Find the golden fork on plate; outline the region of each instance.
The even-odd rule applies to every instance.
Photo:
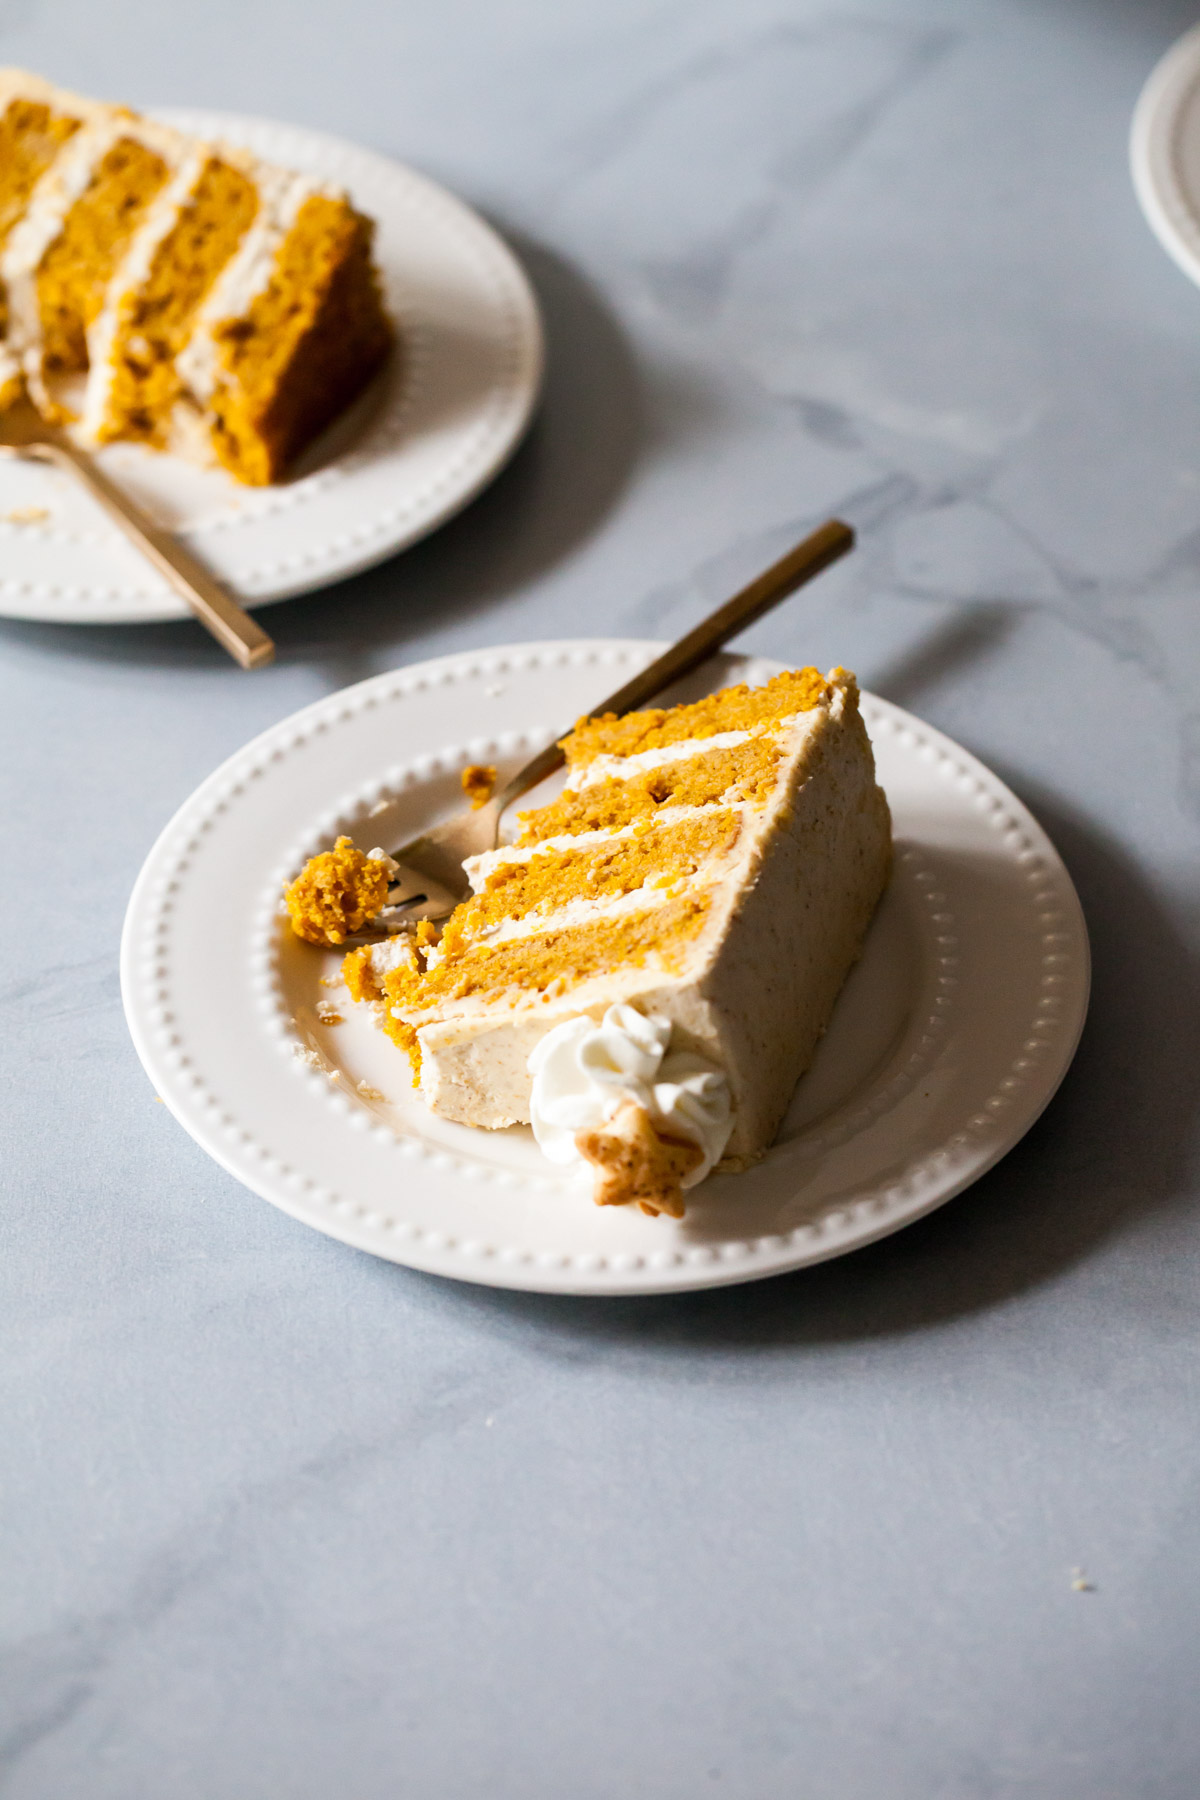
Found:
[[[846,553],[855,544],[853,528],[836,519],[825,523],[595,708],[589,716],[626,713],[643,705],[696,667],[735,635]],[[388,893],[389,906],[409,906],[402,928],[423,918],[435,921],[447,916],[471,889],[462,865],[465,859],[498,846],[501,817],[509,805],[562,766],[565,756],[558,743],[552,743],[526,764],[488,804],[460,813],[392,853],[401,868]],[[387,936],[387,930],[367,928],[346,940],[349,945],[376,942]]]
[[[92,458],[72,442],[68,434],[46,422],[26,397],[0,414],[0,452],[49,463],[77,478],[109,516],[173,586],[208,630],[245,669],[257,668],[271,662],[276,651],[273,641],[197,560],[100,471]]]

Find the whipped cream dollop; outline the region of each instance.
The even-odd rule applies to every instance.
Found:
[[[561,1165],[584,1161],[574,1139],[578,1132],[595,1130],[612,1117],[629,1097],[644,1107],[659,1133],[697,1144],[703,1160],[681,1182],[688,1189],[704,1179],[723,1152],[732,1128],[732,1100],[727,1077],[716,1065],[689,1051],[669,1051],[671,1022],[621,1003],[609,1007],[600,1023],[585,1015],[566,1020],[543,1037],[527,1061],[533,1079],[530,1107],[534,1135],[546,1158]]]

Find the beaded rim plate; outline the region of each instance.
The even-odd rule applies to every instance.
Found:
[[[490,1134],[436,1119],[408,1088],[407,1063],[362,1008],[339,1007],[336,955],[298,943],[280,913],[280,889],[310,855],[346,830],[364,847],[397,842],[461,803],[458,774],[471,761],[516,766],[554,732],[660,651],[655,643],[604,640],[542,643],[446,657],[377,676],[308,707],[259,737],[218,769],[179,810],[148,857],[130,900],[121,952],[125,1015],[147,1074],[178,1120],[217,1161],[252,1190],[326,1234],[399,1263],[480,1283],[546,1291],[613,1294],[694,1289],[752,1279],[836,1256],[900,1228],[958,1193],[997,1161],[1035,1121],[1069,1067],[1087,1008],[1090,957],[1082,910],[1060,857],[1027,809],[975,757],[899,708],[867,694],[862,703],[895,823],[896,872],[812,1069],[800,1084],[775,1146],[754,1169],[701,1183],[682,1222],[592,1206],[587,1190],[543,1160],[525,1126]],[[781,665],[726,656],[674,696],[690,698],[732,680],[766,681]]]
[[[1147,220],[1166,252],[1194,282],[1200,283],[1200,25],[1186,32],[1162,58],[1146,81],[1134,111],[1130,137],[1130,159],[1135,192]]]
[[[369,390],[305,457],[290,481],[270,488],[244,488],[220,469],[204,469],[126,443],[99,451],[101,466],[182,538],[244,602],[255,606],[305,593],[372,566],[427,534],[466,504],[504,466],[530,421],[542,378],[542,332],[536,299],[515,256],[486,222],[461,200],[409,168],[330,136],[263,120],[170,109],[156,115],[196,134],[244,145],[263,157],[339,185],[377,222],[376,255],[403,349]],[[66,476],[38,463],[0,457],[0,615],[70,623],[126,623],[189,617],[188,608]]]

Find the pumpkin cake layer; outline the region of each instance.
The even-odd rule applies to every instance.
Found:
[[[87,368],[86,331],[99,313],[109,280],[145,211],[169,177],[168,163],[155,147],[130,135],[121,135],[99,158],[86,188],[63,215],[59,229],[42,256],[34,274],[43,371],[81,371]]]
[[[679,744],[638,758],[634,774],[626,780],[608,770],[620,767],[620,758],[607,758],[603,779],[585,779],[598,762],[584,766],[585,786],[566,789],[558,801],[533,813],[521,815],[521,842],[536,842],[539,838],[595,830],[612,830],[656,815],[661,808],[745,802],[763,805],[774,790],[786,751],[786,733],[772,731],[750,736],[732,746],[718,739],[718,749],[692,749],[697,740],[685,740],[689,754],[676,755]]]
[[[434,1111],[463,1122],[495,1129],[530,1117],[529,1055],[550,1030],[575,1017],[599,1019],[620,1002],[669,1024],[671,1049],[699,1055],[728,1078],[734,1118],[722,1166],[741,1167],[763,1154],[810,1059],[878,901],[890,864],[890,823],[850,674],[809,670],[784,675],[760,689],[734,688],[691,706],[582,722],[564,742],[569,778],[560,799],[523,816],[517,843],[467,864],[476,892],[453,914],[444,931],[351,952],[343,967],[353,997],[375,1004],[384,1030],[409,1054],[422,1096]]]
[[[64,142],[78,129],[81,122],[78,118],[56,113],[50,105],[39,99],[11,97],[12,87],[0,78],[0,103],[6,102],[0,112],[0,247],[5,242],[12,227],[24,213],[34,187],[56,157]]]
[[[45,100],[15,96],[0,75],[0,258],[12,231],[24,216],[35,187],[55,160],[66,141],[79,129],[80,119],[57,113]],[[20,396],[23,386],[18,368],[2,349],[8,328],[8,305],[6,288],[0,279],[0,409]]]
[[[602,755],[628,757],[691,739],[702,739],[737,730],[757,730],[823,703],[828,694],[828,679],[813,667],[797,671],[785,671],[757,689],[741,683],[695,702],[667,709],[650,709],[619,716],[609,713],[580,721],[571,735],[569,755],[572,771],[583,768]]]
[[[532,915],[550,915],[574,903],[587,903],[649,891],[669,890],[697,874],[711,860],[732,850],[741,829],[740,813],[731,808],[717,806],[693,810],[666,823],[641,821],[619,833],[588,834],[581,841],[570,838],[553,839],[531,850],[491,853],[480,892],[460,910],[441,938],[440,948],[444,959],[459,942],[488,935],[507,924],[528,921]]]
[[[115,306],[107,344],[110,374],[95,434],[103,441],[132,437],[164,445],[175,406],[184,396],[185,384],[176,362],[192,337],[196,315],[205,295],[249,228],[259,205],[256,188],[249,174],[219,156],[205,157],[198,175],[186,168],[180,183],[189,192],[160,215],[168,229],[156,245],[143,244],[144,278],[131,286]]]
[[[340,191],[263,162],[240,149],[205,142],[133,113],[65,92],[19,70],[0,70],[0,408],[27,394],[50,421],[70,424],[84,443],[131,440],[224,466],[243,483],[274,482],[361,390],[385,360],[393,340],[371,254],[373,226]],[[64,378],[86,376],[81,409]]]

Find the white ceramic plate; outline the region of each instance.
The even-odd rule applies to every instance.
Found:
[[[279,913],[280,890],[309,856],[346,830],[365,848],[398,843],[460,803],[459,772],[469,762],[519,763],[662,648],[642,641],[535,644],[440,659],[375,677],[301,711],[252,742],[206,781],[166,828],[139,877],[127,912],[121,977],[129,1028],[156,1091],[205,1150],[255,1192],[329,1235],[398,1262],[481,1283],[578,1293],[650,1292],[738,1282],[832,1257],[897,1229],[959,1192],[1006,1153],[1040,1113],[1070,1064],[1086,1010],[1090,964],[1085,926],[1072,883],[1046,835],[1006,787],[963,749],[889,703],[864,695],[864,709],[896,825],[896,873],[819,1053],[765,1162],[741,1175],[712,1178],[691,1194],[686,1220],[651,1219],[629,1209],[601,1209],[543,1159],[526,1127],[488,1134],[434,1118],[408,1086],[407,1063],[360,1008],[325,1026],[316,1017],[341,960],[298,942]],[[727,657],[687,690],[689,697],[732,679],[767,680],[779,665]]]
[[[1130,153],[1134,187],[1146,218],[1165,249],[1192,280],[1200,284],[1200,29],[1198,25],[1182,36],[1160,61],[1147,81],[1135,109],[1131,131]]]
[[[341,185],[377,223],[376,251],[389,310],[401,333],[403,353],[307,456],[291,481],[264,490],[242,487],[223,471],[202,469],[130,444],[100,451],[100,464],[187,542],[241,599],[255,606],[303,593],[370,566],[427,534],[470,500],[505,463],[528,425],[541,380],[542,336],[536,300],[517,261],[495,232],[471,209],[439,186],[401,165],[326,135],[254,119],[171,110],[157,115],[187,130],[246,146],[263,157]],[[113,623],[189,617],[187,608],[65,476],[35,463],[0,458],[0,615],[66,622]]]

